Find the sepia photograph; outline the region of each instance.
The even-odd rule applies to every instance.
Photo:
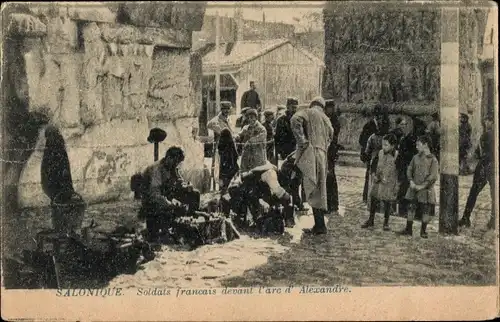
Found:
[[[113,319],[111,300],[116,300],[115,320],[128,320],[127,307],[134,306],[133,320],[151,320],[147,307],[177,307],[175,314],[157,313],[155,320],[386,320],[419,320],[418,312],[444,307],[460,293],[466,306],[427,315],[421,319],[451,319],[461,316],[485,320],[500,316],[498,281],[499,243],[498,190],[498,6],[491,1],[246,1],[2,2],[2,20],[1,201],[1,276],[3,319],[66,319],[64,307],[83,320]],[[373,301],[364,308],[336,314],[333,307],[316,315],[314,311],[332,301],[359,308],[368,296]],[[296,310],[308,308],[307,318],[302,315],[275,315],[269,311],[283,304]],[[385,294],[405,289],[407,295],[383,298]],[[91,311],[101,301],[110,310]],[[23,297],[44,294],[29,304]],[[178,302],[195,304],[196,313],[188,313],[189,304]],[[442,289],[441,296],[425,294]],[[77,304],[86,299],[94,304]],[[490,294],[480,298],[470,294]]]

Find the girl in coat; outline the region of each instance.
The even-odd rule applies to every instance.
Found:
[[[383,137],[382,142],[382,147],[372,165],[373,172],[372,173],[372,178],[373,182],[370,195],[371,201],[368,208],[369,214],[369,218],[362,226],[362,228],[374,227],[375,214],[377,210],[377,205],[383,203],[384,219],[383,229],[386,231],[390,230],[389,225],[389,218],[397,198],[398,186],[398,172],[396,166],[397,150],[396,152],[397,138],[392,134],[388,134]]]
[[[369,138],[363,155],[362,156],[362,160],[368,163],[369,167],[368,169],[369,173],[368,184],[368,194],[367,203],[368,209],[371,209],[371,190],[373,186],[373,175],[375,171],[374,166],[377,162],[378,155],[382,148],[383,137],[388,134],[389,127],[387,123],[383,123],[379,128],[376,133],[372,134]]]

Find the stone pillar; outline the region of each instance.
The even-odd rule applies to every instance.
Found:
[[[443,7],[441,13],[441,71],[440,110],[441,126],[440,179],[440,199],[439,232],[443,234],[458,234],[458,176],[459,170],[458,147],[459,105],[459,8]]]

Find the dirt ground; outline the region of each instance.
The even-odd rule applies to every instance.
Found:
[[[295,228],[287,230],[284,236],[273,238],[256,238],[244,234],[241,239],[220,245],[206,245],[191,251],[179,247],[163,246],[154,260],[145,264],[134,274],[123,274],[107,280],[97,278],[93,280],[67,279],[66,287],[95,287],[107,285],[125,287],[192,287],[251,286],[267,285],[271,286],[344,284],[353,286],[384,285],[489,285],[495,284],[496,272],[496,232],[484,230],[489,216],[489,200],[487,188],[481,193],[472,218],[473,224],[471,228],[461,230],[459,236],[443,236],[437,233],[438,217],[429,226],[429,240],[419,238],[420,223],[415,222],[413,238],[401,237],[382,230],[382,217],[378,215],[375,229],[364,230],[359,227],[366,217],[360,191],[363,181],[363,169],[349,169],[339,168],[338,173],[341,207],[344,216],[328,217],[329,234],[325,236],[311,237],[302,236],[302,228],[311,227],[313,223],[312,215],[300,216]],[[3,223],[4,255],[35,247],[34,237],[39,230],[50,228],[50,209],[31,209]],[[110,230],[119,225],[127,224],[141,226],[137,219],[139,203],[135,201],[121,201],[90,206],[87,210],[84,225],[93,220]],[[461,180],[460,203],[462,210],[470,184],[471,177]],[[393,232],[402,229],[405,224],[404,218],[392,217],[391,226]]]

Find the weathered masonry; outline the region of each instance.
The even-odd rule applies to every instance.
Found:
[[[250,81],[255,81],[263,107],[267,109],[276,109],[277,105],[285,104],[287,96],[296,96],[301,103],[306,103],[321,93],[321,85],[324,67],[322,60],[305,50],[292,44],[289,39],[274,39],[271,40],[236,41],[229,51],[227,44],[222,45],[220,51],[221,99],[233,102],[236,108],[234,112],[238,113],[241,108],[240,103],[243,93],[248,90]],[[212,50],[203,57],[203,106],[207,109],[208,120],[216,114],[215,99],[216,51]]]
[[[166,130],[169,137],[160,145],[160,154],[173,144],[182,146],[186,152],[184,176],[198,187],[203,163],[203,147],[191,136],[192,125],[197,126],[197,118],[201,104],[201,63],[190,55],[192,32],[201,29],[206,3],[156,2],[152,3],[36,4],[9,5],[3,9],[5,69],[3,86],[5,90],[3,103],[6,107],[7,131],[3,133],[7,141],[4,158],[15,162],[3,170],[10,188],[17,186],[19,206],[39,206],[48,202],[40,187],[40,166],[43,150],[31,150],[44,147],[43,127],[36,127],[32,146],[19,139],[26,135],[20,127],[19,120],[32,118],[37,115],[60,127],[66,140],[75,188],[89,203],[130,194],[129,184],[130,176],[153,162],[153,149],[146,140],[150,128],[158,126]]]
[[[323,95],[327,98],[333,98],[346,110],[353,112],[361,111],[381,101],[396,109],[404,107],[417,111],[438,111],[440,92],[440,9],[436,6],[407,5],[403,6],[380,3],[365,4],[360,11],[359,4],[353,5],[328,2],[324,11],[325,43],[325,75],[323,85]],[[460,108],[461,112],[470,114],[475,132],[480,132],[481,109],[484,91],[482,82],[484,78],[481,68],[481,55],[488,12],[493,9],[486,7],[461,7],[460,12]],[[346,130],[350,133],[349,137],[341,135],[340,141],[347,146],[356,146],[357,137],[366,118],[360,115],[351,114],[344,116],[352,119],[348,123],[355,126]]]

